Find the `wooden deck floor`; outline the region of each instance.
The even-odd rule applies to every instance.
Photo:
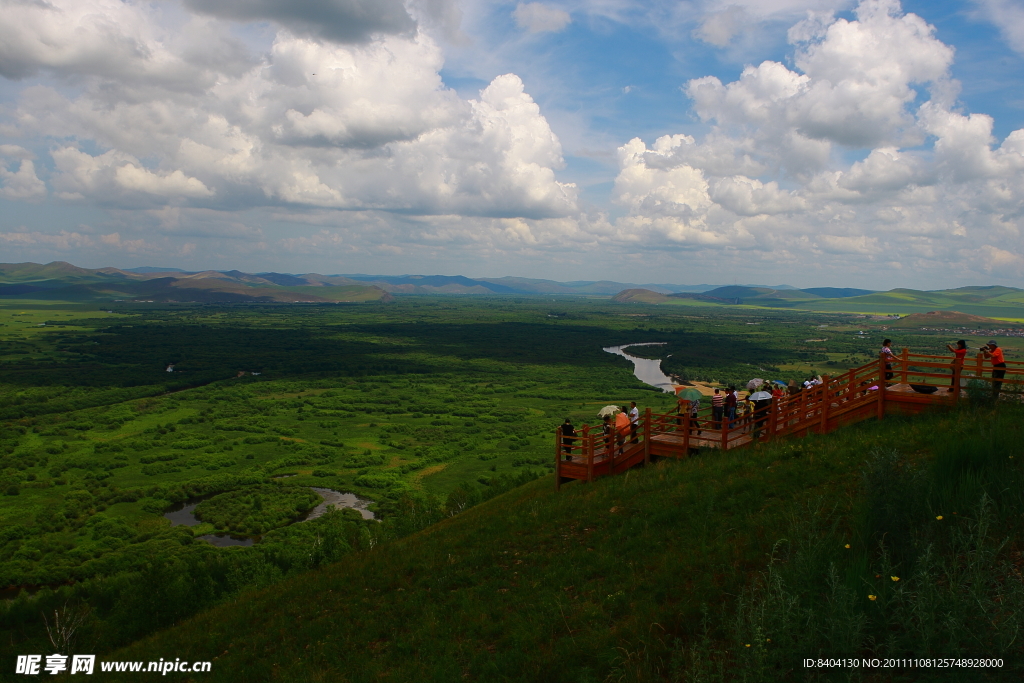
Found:
[[[722,448],[721,432],[702,431],[699,437],[696,433],[689,435],[689,447],[693,449],[702,448]],[[661,445],[680,450],[687,445],[685,436],[678,433],[668,433],[652,436],[652,446]],[[753,440],[751,433],[745,433],[738,435],[730,435],[727,448],[733,448],[748,444]]]

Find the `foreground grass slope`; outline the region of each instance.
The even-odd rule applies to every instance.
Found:
[[[1001,411],[981,410],[863,424],[832,434],[661,464],[589,485],[572,484],[556,495],[550,477],[531,483],[413,535],[349,557],[332,566],[239,598],[105,658],[215,660],[206,681],[355,681],[834,680],[917,680],[919,672],[819,672],[801,669],[801,657],[875,656],[879,657],[966,656],[1005,658],[1003,669],[971,672],[970,680],[1014,680],[1020,675],[1022,590],[1018,538],[1022,512],[1021,412],[1012,408]],[[965,680],[962,670],[933,671],[927,680]]]

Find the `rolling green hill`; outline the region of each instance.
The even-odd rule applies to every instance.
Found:
[[[1005,287],[967,287],[958,289],[931,291],[923,291],[908,289],[898,289],[861,296],[838,299],[826,299],[802,303],[799,307],[806,310],[837,312],[891,314],[924,313],[935,310],[954,310],[969,314],[993,318],[1006,318],[1015,319],[1024,317],[1024,290]]]
[[[660,464],[590,484],[574,483],[556,495],[550,477],[514,490],[403,539],[391,541],[327,567],[241,597],[109,656],[108,660],[155,660],[160,657],[214,662],[204,680],[661,681],[785,680],[802,668],[803,657],[1004,657],[1005,667],[977,680],[1018,680],[1024,660],[1017,632],[1023,625],[1024,585],[1005,578],[1019,552],[1000,541],[1017,533],[1024,508],[1020,410],[966,412],[862,424],[837,433]],[[931,680],[963,681],[961,670],[930,670]]]
[[[698,295],[673,294],[665,296],[646,290],[626,290],[612,299],[618,301],[692,305],[697,298],[702,305],[741,305],[755,307],[838,313],[889,315],[896,314],[904,315],[946,310],[984,317],[1024,321],[1024,290],[1002,286],[968,287],[947,290],[925,291],[901,288],[888,291],[853,295],[859,290],[824,288],[797,290],[739,286],[728,286],[711,290]],[[833,298],[823,298],[831,293]]]
[[[822,298],[817,295],[798,289],[778,289],[761,287],[727,286],[714,289],[704,293],[709,296],[727,299],[756,300],[771,300],[798,301]]]
[[[31,263],[0,264],[0,299],[84,302],[139,300],[153,302],[226,303],[257,302],[386,302],[394,300],[392,295],[376,286],[360,283],[344,278],[330,278],[314,274],[306,277],[284,276],[269,273],[267,277],[234,271],[225,272],[209,271],[191,273],[154,271],[142,273],[123,271],[114,268],[84,269],[62,261],[43,265]]]

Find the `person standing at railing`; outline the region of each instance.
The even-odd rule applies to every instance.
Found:
[[[955,348],[951,345],[947,344],[947,349],[954,354],[954,359],[952,365],[952,371],[951,385],[948,391],[952,392],[956,389],[957,369],[959,368],[962,370],[968,349],[965,340],[961,339],[956,342],[957,346]]]
[[[1005,377],[1006,365],[1002,349],[998,347],[996,340],[990,340],[986,346],[981,347],[981,351],[987,360],[991,360],[993,367],[992,375],[993,381],[992,392],[993,390],[993,399],[998,399],[1003,381],[998,381]]]
[[[612,457],[614,453],[614,427],[611,415],[605,415],[603,419],[602,434],[604,442],[604,454],[608,457]]]
[[[572,449],[576,436],[576,431],[569,417],[567,417],[561,428],[563,450],[565,454],[565,460],[572,460]]]
[[[712,422],[711,429],[716,430],[720,430],[721,429],[724,412],[724,398],[719,388],[715,388],[711,399],[712,411]]]
[[[751,414],[753,422],[753,438],[758,439],[765,432],[765,428],[768,421],[773,399],[768,392],[759,392],[754,395],[756,399],[751,401]],[[767,398],[762,397],[767,395]]]
[[[881,354],[884,360],[886,369],[885,378],[886,381],[890,380],[894,377],[894,373],[892,371],[892,362],[895,357],[891,348],[892,340],[887,338],[883,342],[881,350]]]
[[[736,389],[734,385],[729,385],[725,400],[725,408],[726,418],[728,421],[728,428],[732,429],[735,425],[737,409],[737,400]]]
[[[638,434],[639,422],[639,411],[635,401],[630,403],[630,408],[628,412],[630,423],[631,443],[635,444],[639,442]]]
[[[622,406],[621,410],[616,416],[615,420],[617,445],[620,455],[624,454],[624,447],[627,435],[629,433],[631,425],[626,406]]]

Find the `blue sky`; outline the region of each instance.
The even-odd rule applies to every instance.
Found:
[[[284,0],[148,2],[59,0],[47,5],[0,0],[0,261],[68,261],[89,267],[155,265],[259,271],[453,274],[684,283],[785,282],[795,285],[934,288],[982,284],[1021,285],[1024,264],[1024,3],[1019,0],[956,2],[837,1],[827,0],[480,2],[472,0]]]

